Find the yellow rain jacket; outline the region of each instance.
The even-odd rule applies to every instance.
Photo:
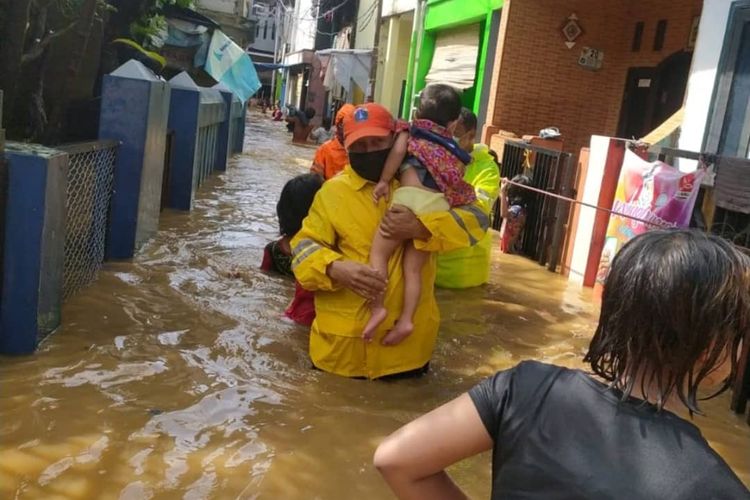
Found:
[[[388,207],[382,202],[376,206],[372,200],[373,184],[366,181],[347,166],[341,174],[326,182],[317,194],[302,228],[292,240],[294,274],[304,288],[315,292],[316,317],[311,329],[309,352],[315,367],[343,376],[375,378],[422,368],[431,358],[437,336],[440,319],[433,288],[436,267],[434,254],[424,267],[421,300],[414,317],[415,331],[397,346],[383,346],[380,342],[388,329],[394,324],[401,310],[403,297],[402,249],[397,249],[389,263],[389,277],[385,300],[389,315],[376,332],[373,342],[365,343],[360,337],[371,312],[364,299],[347,289],[335,285],[327,275],[327,266],[340,258],[367,264],[373,237]],[[475,244],[485,235],[489,221],[485,212],[475,205],[420,216],[420,220],[433,235],[428,241],[414,240],[418,249],[431,252],[446,251]],[[392,190],[398,185],[394,180]]]
[[[477,245],[439,254],[437,261],[437,269],[436,286],[443,288],[466,288],[478,286],[488,282],[490,271],[492,235],[489,231]],[[500,187],[500,173],[498,167],[493,158],[489,153],[489,148],[483,144],[476,144],[472,153],[472,160],[465,172],[464,180],[474,187],[477,195],[477,205],[488,218],[495,202],[498,198]]]

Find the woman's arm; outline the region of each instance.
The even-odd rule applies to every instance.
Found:
[[[485,427],[473,402],[467,393],[456,399],[409,423],[387,438],[377,449],[374,458],[374,463],[398,498],[404,500],[417,500],[466,499],[465,495],[445,472],[445,468],[463,459],[491,449],[493,442]]]
[[[508,216],[508,208],[509,208],[507,200],[507,191],[510,185],[506,181],[508,180],[503,177],[501,186],[499,202],[500,206],[500,216],[505,220]]]

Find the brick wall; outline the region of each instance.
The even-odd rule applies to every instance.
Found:
[[[492,95],[489,101],[491,122],[488,127],[497,127],[520,135],[537,133],[542,127],[555,126],[562,131],[566,150],[577,154],[580,148],[588,144],[590,136],[595,134],[614,135],[617,129],[627,72],[631,67],[656,65],[673,53],[686,48],[693,18],[701,13],[702,0],[675,2],[671,0],[555,0],[506,0],[503,12],[502,29],[494,66]],[[573,12],[577,15],[584,34],[578,38],[573,49],[566,48],[561,32],[562,25]],[[604,52],[603,67],[596,72],[578,66],[578,58],[584,45]],[[658,51],[652,50],[657,23],[661,18],[668,21],[663,48]],[[637,21],[645,22],[640,52],[631,52],[634,29]],[[485,142],[489,142],[489,135],[484,133]]]

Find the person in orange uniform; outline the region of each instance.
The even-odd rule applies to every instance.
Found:
[[[336,130],[333,138],[322,144],[316,151],[311,169],[311,172],[319,174],[326,180],[331,178],[343,170],[348,161],[347,153],[344,146],[343,129],[343,123],[345,118],[353,113],[355,107],[351,104],[344,104],[339,110],[336,115],[334,125]]]
[[[437,252],[466,247],[482,239],[490,220],[478,206],[470,205],[417,216],[404,207],[373,203],[372,194],[394,141],[395,120],[385,108],[374,102],[359,107],[344,119],[344,142],[350,161],[341,174],[326,182],[317,194],[301,229],[291,241],[293,252],[292,269],[301,286],[315,293],[316,318],[311,328],[309,354],[315,367],[337,375],[373,379],[426,373],[435,346],[440,320],[434,290]],[[414,317],[415,331],[394,345],[383,345],[383,339],[400,314],[403,298],[404,278],[402,270],[403,248],[398,248],[390,258],[387,276],[383,276],[368,265],[371,245],[379,223],[385,237],[405,241],[411,239],[417,248],[432,253],[422,272],[422,294]],[[368,301],[380,293],[386,294],[384,302],[389,314],[377,329],[371,342],[362,339],[361,333],[370,316]],[[393,180],[391,188],[397,188],[397,181]]]

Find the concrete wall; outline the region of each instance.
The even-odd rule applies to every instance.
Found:
[[[413,12],[399,16],[393,16],[385,20],[381,27],[381,40],[378,55],[378,67],[375,100],[389,109],[394,116],[398,116],[402,81],[406,79],[413,21]]]
[[[565,150],[576,153],[587,144],[591,135],[615,135],[617,127],[628,68],[640,66],[655,66],[671,54],[686,48],[693,19],[701,13],[703,0],[690,0],[680,3],[669,0],[635,0],[624,2],[617,0],[507,0],[503,8],[503,16],[494,67],[495,74],[488,104],[487,128],[497,127],[520,134],[532,134],[547,126],[559,126],[565,140]],[[562,25],[573,12],[578,15],[584,34],[577,39],[575,48],[567,49],[561,32]],[[591,72],[577,64],[584,45],[604,52],[603,68]],[[662,50],[652,50],[657,22],[661,19],[669,21]],[[635,53],[631,49],[635,22],[645,22],[641,49]]]
[[[317,20],[318,10],[313,4],[313,0],[299,0],[295,5],[294,15],[291,28],[291,48],[290,52],[295,52],[306,49],[310,50],[314,49],[315,43],[315,36],[317,32]]]
[[[356,34],[354,38],[354,49],[372,49],[375,44],[375,35],[377,30],[378,18],[378,14],[377,10],[378,4],[378,0],[359,0],[358,9],[356,17],[357,21],[356,30]]]
[[[198,0],[197,5],[201,8],[218,12],[229,14],[234,14],[238,13],[237,6],[243,2],[240,0]]]
[[[415,10],[417,6],[417,0],[382,0],[381,17],[387,17]]]

